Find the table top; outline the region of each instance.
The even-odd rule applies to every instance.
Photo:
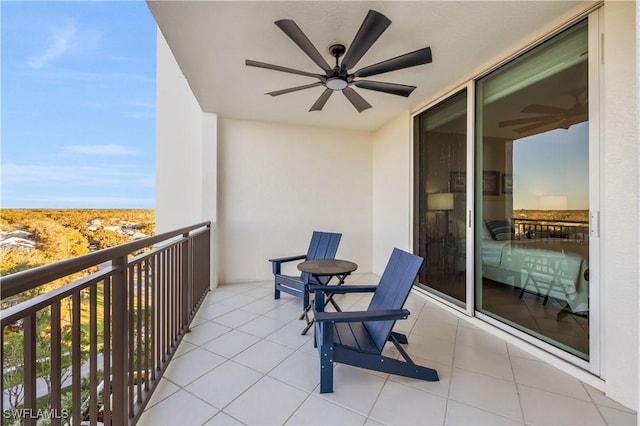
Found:
[[[354,262],[337,259],[326,259],[322,260],[311,260],[303,262],[297,265],[297,267],[300,271],[319,276],[347,274],[356,270],[358,266]]]

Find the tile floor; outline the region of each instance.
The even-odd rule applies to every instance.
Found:
[[[405,305],[411,312],[410,319],[396,323],[396,330],[409,334],[406,349],[417,363],[438,369],[440,382],[426,382],[378,373],[338,364],[334,375],[334,394],[319,394],[319,360],[312,342],[312,331],[302,337],[303,321],[298,321],[302,301],[284,294],[280,300],[274,300],[270,281],[222,286],[209,294],[194,320],[191,333],[186,335],[137,425],[313,425],[626,425],[636,424],[636,413],[605,397],[601,392],[462,320],[419,295],[413,293]],[[343,309],[366,309],[369,295],[349,295],[337,300]],[[369,284],[378,282],[376,276],[362,274],[349,277],[348,284]],[[394,356],[395,349],[389,345],[388,354]]]

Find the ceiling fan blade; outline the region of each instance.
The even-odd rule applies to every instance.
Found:
[[[345,71],[352,68],[357,63],[373,44],[388,27],[392,23],[387,17],[378,12],[370,9],[354,38],[349,48],[345,54],[341,66],[341,70]]]
[[[545,121],[541,121],[537,123],[532,124],[528,126],[523,127],[516,129],[513,130],[518,133],[522,133],[547,126],[550,126],[550,129],[557,128],[556,123],[560,122],[561,118],[554,117],[550,119]]]
[[[554,116],[540,116],[536,117],[528,117],[519,119],[507,120],[499,122],[499,127],[506,127],[525,124],[542,122],[555,121],[559,119]]]
[[[354,73],[354,77],[366,77],[420,65],[430,63],[432,62],[432,56],[430,47],[426,47],[385,61],[362,68]]]
[[[345,96],[359,112],[361,112],[371,107],[371,105],[354,90],[349,87],[342,90],[342,91]]]
[[[321,111],[322,109],[333,92],[333,90],[327,88],[320,96],[312,106],[310,110],[308,111]]]
[[[396,95],[401,96],[408,97],[417,86],[414,86],[399,84],[382,82],[361,80],[354,83],[354,85],[360,88],[382,92]]]
[[[293,92],[323,85],[323,83],[321,82],[315,82],[317,83],[312,83],[307,85],[299,86],[286,89],[279,90],[266,93],[267,95],[276,96]]]
[[[569,129],[572,125],[577,124],[577,121],[572,119],[563,119],[557,124],[558,128],[567,129]]]
[[[246,60],[245,63],[248,67],[249,66],[268,69],[278,71],[301,75],[310,77],[317,78],[322,81],[325,81],[326,79],[323,75],[310,73],[294,69],[276,65],[266,63],[257,61],[250,60]]]
[[[522,109],[521,112],[528,113],[551,114],[563,114],[569,112],[569,110],[562,108],[552,106],[535,104],[531,104]]]
[[[289,19],[283,19],[275,22],[276,25],[318,65],[322,69],[327,73],[330,73],[332,68],[294,21]]]

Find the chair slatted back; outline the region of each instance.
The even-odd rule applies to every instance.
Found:
[[[413,254],[394,248],[392,253],[368,308],[370,310],[401,309],[404,305],[421,266],[423,262],[423,258]],[[395,320],[379,321],[365,322],[364,324],[379,350],[382,351],[395,323]]]
[[[311,260],[334,259],[337,252],[338,247],[342,234],[338,233],[331,233],[318,231],[314,231],[311,240],[307,254],[306,260]],[[306,273],[302,273],[303,282],[309,283],[310,278],[310,274]]]

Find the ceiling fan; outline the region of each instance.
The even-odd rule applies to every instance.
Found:
[[[351,86],[401,96],[408,97],[416,87],[408,85],[367,80],[356,80],[356,78],[368,77],[432,62],[431,48],[427,47],[362,68],[354,72],[349,72],[359,61],[391,23],[387,17],[376,11],[370,9],[347,51],[346,45],[334,44],[329,47],[329,51],[335,59],[335,66],[331,67],[303,32],[293,20],[286,19],[275,21],[276,25],[323,70],[323,74],[316,74],[276,65],[246,59],[245,65],[306,76],[318,79],[315,83],[265,93],[272,96],[276,96],[314,87],[325,87],[324,91],[308,111],[320,111],[334,91],[341,91],[356,109],[361,112],[372,106],[359,94]]]
[[[520,111],[523,113],[544,114],[543,115],[503,121],[499,122],[499,127],[507,127],[525,125],[512,130],[518,133],[523,133],[543,127],[549,127],[549,130],[559,128],[567,129],[573,125],[584,121],[588,119],[588,101],[580,102],[579,97],[586,90],[582,89],[579,89],[569,92],[575,99],[574,105],[570,108],[562,108],[548,105],[532,104],[525,107]]]

